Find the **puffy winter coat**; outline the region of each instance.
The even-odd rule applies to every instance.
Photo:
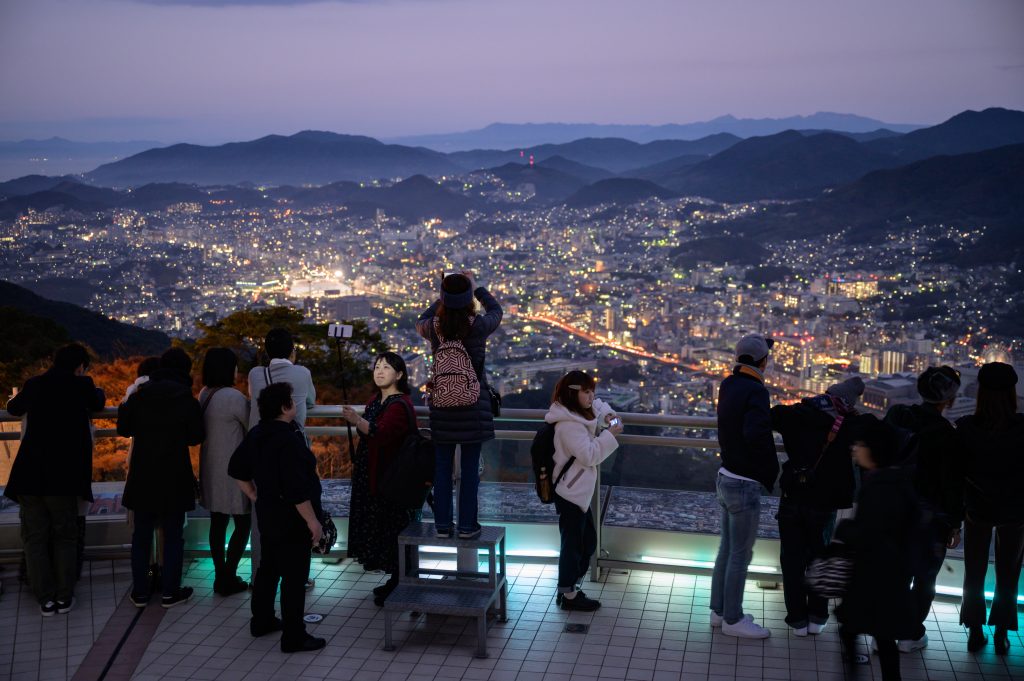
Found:
[[[474,294],[484,307],[484,314],[476,316],[470,330],[463,343],[482,387],[477,401],[473,406],[440,408],[430,406],[430,424],[433,442],[440,444],[482,443],[494,438],[493,418],[485,374],[486,338],[499,327],[503,314],[502,309],[495,298],[483,287],[478,287]],[[438,347],[439,341],[434,329],[433,321],[439,302],[437,301],[421,314],[416,326],[419,333],[431,343],[432,352]]]
[[[553,403],[545,416],[545,422],[555,425],[554,446],[555,444],[553,479],[558,479],[565,465],[572,456],[576,458],[556,487],[555,492],[562,498],[575,504],[583,511],[589,510],[598,475],[598,466],[617,449],[618,443],[614,435],[605,428],[606,416],[614,411],[601,399],[595,399],[593,405],[595,418],[590,420],[571,411],[558,402]]]

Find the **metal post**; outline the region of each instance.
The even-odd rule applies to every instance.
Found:
[[[598,560],[602,553],[602,533],[601,490],[601,471],[600,466],[597,466],[597,480],[593,494],[590,512],[593,514],[593,520],[596,532],[596,549],[591,559],[590,570],[590,575],[591,581],[600,582],[600,569],[598,565]]]
[[[459,548],[457,551],[457,571],[461,573],[478,572],[478,557],[476,548]],[[456,497],[455,506],[455,518],[461,519],[460,497],[461,479],[461,445],[456,447],[453,469],[455,478],[454,487]],[[457,536],[457,524],[453,524],[453,536]]]

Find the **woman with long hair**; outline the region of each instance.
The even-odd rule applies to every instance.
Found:
[[[570,371],[558,381],[553,393],[551,406],[545,417],[546,422],[555,426],[554,441],[554,468],[551,474],[554,484],[554,503],[559,516],[561,543],[559,559],[557,603],[565,610],[593,611],[600,607],[600,602],[587,596],[577,587],[589,568],[590,561],[596,549],[596,532],[590,507],[597,480],[599,466],[618,446],[616,438],[623,430],[622,424],[609,405],[594,396],[596,384],[593,378],[583,371]]]
[[[987,623],[995,627],[994,638],[995,653],[1006,655],[1009,647],[1008,631],[1018,629],[1017,605],[1019,580],[1024,552],[1024,497],[1019,490],[1024,475],[1024,416],[1017,411],[1016,385],[1019,379],[1013,366],[995,361],[981,367],[978,376],[977,404],[975,414],[963,417],[955,424],[966,454],[965,516],[963,537],[964,553],[964,584],[960,620],[969,629],[968,650],[976,653],[988,643],[983,628],[986,621],[984,585],[993,530],[995,534],[995,593]]]
[[[232,455],[246,435],[249,415],[249,401],[235,386],[237,379],[237,357],[231,349],[216,346],[205,353],[202,369],[203,386],[199,399],[203,414],[206,436],[200,451],[200,485],[201,503],[210,512],[209,545],[215,573],[214,592],[224,597],[246,591],[249,584],[237,575],[237,569],[247,545],[251,528],[251,502],[228,475],[228,464]],[[234,527],[225,553],[225,541],[229,519],[233,521]]]
[[[406,365],[401,356],[393,352],[385,352],[374,358],[373,378],[377,391],[360,415],[347,405],[343,409],[343,417],[360,432],[359,444],[353,458],[352,487],[349,518],[348,556],[360,562],[366,571],[385,570],[391,575],[388,581],[374,589],[374,601],[379,607],[398,584],[398,535],[406,526],[415,512],[391,502],[381,494],[382,479],[395,459],[406,437],[413,430],[414,416]]]
[[[421,314],[416,326],[418,333],[430,342],[433,355],[433,366],[430,388],[430,424],[437,457],[434,481],[434,502],[435,532],[438,537],[451,537],[453,532],[452,477],[455,447],[460,447],[461,481],[457,530],[459,538],[470,539],[479,536],[478,510],[479,466],[482,443],[494,438],[492,406],[485,372],[486,340],[500,325],[503,312],[496,299],[482,286],[476,286],[472,271],[465,271],[443,277],[439,299]],[[477,314],[477,303],[483,306],[483,314]]]

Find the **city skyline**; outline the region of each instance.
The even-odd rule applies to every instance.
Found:
[[[962,110],[1001,106],[1024,109],[1024,47],[1018,37],[1024,22],[1024,5],[1007,0],[979,4],[953,0],[892,4],[876,1],[841,7],[799,0],[767,5],[744,3],[671,3],[653,0],[637,3],[467,3],[456,0],[375,2],[289,2],[285,0],[100,1],[83,4],[46,0],[8,3],[0,10],[0,81],[8,95],[0,105],[0,139],[59,136],[86,141],[143,139],[211,143],[315,129],[388,137],[477,129],[493,122],[587,122],[633,124],[688,123],[728,114],[747,118],[780,117],[824,111],[850,112],[897,123],[932,124]]]

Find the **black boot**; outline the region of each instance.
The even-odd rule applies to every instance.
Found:
[[[967,645],[968,651],[973,653],[981,650],[987,643],[987,637],[985,636],[983,627],[979,625],[980,626],[969,626],[969,636]]]
[[[997,626],[994,635],[994,643],[995,653],[1002,656],[1007,655],[1009,647],[1008,633],[1006,628]]]

